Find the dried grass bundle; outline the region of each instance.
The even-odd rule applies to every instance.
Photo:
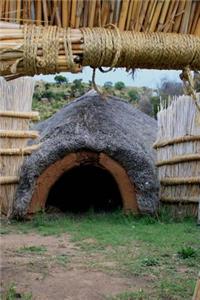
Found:
[[[167,108],[161,104],[161,109],[158,114],[158,125],[159,129],[155,146],[157,150],[157,157],[159,169],[159,178],[161,182],[161,201],[173,203],[174,202],[184,203],[193,202],[199,203],[200,198],[200,118],[200,113],[197,108],[193,99],[188,96],[182,96],[171,100],[171,104]],[[200,95],[198,95],[198,99],[200,100]]]
[[[29,138],[38,138],[38,133],[34,131],[29,131],[30,119],[38,119],[38,113],[31,113],[32,103],[32,97],[34,89],[34,80],[31,78],[25,77],[14,80],[8,83],[2,78],[0,78],[0,155],[0,204],[2,212],[9,216],[12,210],[14,198],[20,172],[20,169],[24,159],[24,155],[32,152],[37,146],[37,145],[32,146],[31,148],[26,146]],[[15,149],[19,147],[19,150]]]

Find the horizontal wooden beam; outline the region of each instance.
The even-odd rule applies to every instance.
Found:
[[[83,66],[89,66],[93,68],[104,67],[123,67],[129,69],[139,68],[152,69],[174,69],[179,70],[188,66],[193,70],[200,70],[200,37],[186,34],[166,33],[148,33],[128,31],[120,31],[116,28],[90,28],[72,29],[66,34],[65,29],[57,27],[53,29],[59,46],[56,52],[53,47],[49,47],[47,51],[43,51],[48,41],[48,31],[53,27],[40,27],[35,26],[33,30],[30,24],[25,30],[22,26],[18,28],[2,28],[0,36],[0,53],[1,57],[0,68],[0,75],[5,76],[13,76],[18,77],[26,75],[33,75],[43,73],[54,73],[64,71],[68,71],[74,73],[81,71]],[[49,70],[48,56],[51,57],[53,62],[57,63]],[[28,35],[32,38],[27,39]],[[69,61],[72,60],[73,64]]]

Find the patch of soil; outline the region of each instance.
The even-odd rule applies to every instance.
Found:
[[[52,236],[41,236],[37,234],[29,233],[27,234],[12,234],[4,235],[1,239],[1,267],[2,273],[1,280],[2,290],[6,290],[11,283],[15,284],[18,293],[24,293],[31,292],[34,300],[104,300],[105,296],[117,294],[126,291],[130,291],[138,290],[145,287],[145,281],[137,277],[126,278],[117,273],[111,274],[93,269],[88,268],[85,259],[93,260],[97,259],[91,255],[91,257],[86,256],[82,250],[70,241],[69,235],[65,234],[58,237]],[[31,252],[23,251],[24,247],[26,248],[31,246],[38,247],[43,246],[44,252]],[[113,262],[105,262],[106,265],[112,266]],[[93,239],[87,242],[94,243]],[[80,262],[82,257],[82,264]]]

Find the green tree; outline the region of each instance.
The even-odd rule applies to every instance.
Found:
[[[105,82],[103,86],[105,90],[109,90],[113,87],[113,83],[110,81],[106,81],[108,82]]]
[[[137,102],[139,99],[139,93],[134,89],[132,89],[128,91],[128,95],[130,100],[130,102]]]
[[[116,88],[114,89],[121,90],[125,88],[125,86],[124,82],[120,81],[118,82],[116,82],[114,87]]]
[[[64,83],[66,83],[67,85],[68,81],[67,78],[61,75],[56,75],[54,78],[54,79],[58,85],[60,85]]]
[[[76,90],[79,90],[83,88],[82,79],[76,79],[73,81],[73,85]]]
[[[71,93],[70,93],[72,97],[76,96],[77,93],[80,95],[84,93],[84,86],[82,82],[82,79],[75,79],[72,84],[71,87]]]

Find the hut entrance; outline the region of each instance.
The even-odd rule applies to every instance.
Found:
[[[97,153],[86,151],[68,154],[67,156],[51,165],[39,176],[29,208],[29,213],[33,213],[39,210],[52,206],[56,207],[63,211],[74,212],[84,212],[92,208],[95,212],[102,211],[111,211],[121,207],[126,211],[131,211],[137,213],[138,211],[134,186],[131,182],[124,168],[118,163],[103,153]]]
[[[122,201],[120,192],[117,184],[115,180],[111,174],[106,170],[98,166],[90,164],[89,165],[85,165],[76,167],[72,169],[65,173],[59,179],[50,190],[48,198],[46,203],[46,207],[53,206],[58,208],[62,211],[66,212],[79,213],[83,213],[89,210],[93,210],[95,212],[109,211],[113,211],[122,207]]]

